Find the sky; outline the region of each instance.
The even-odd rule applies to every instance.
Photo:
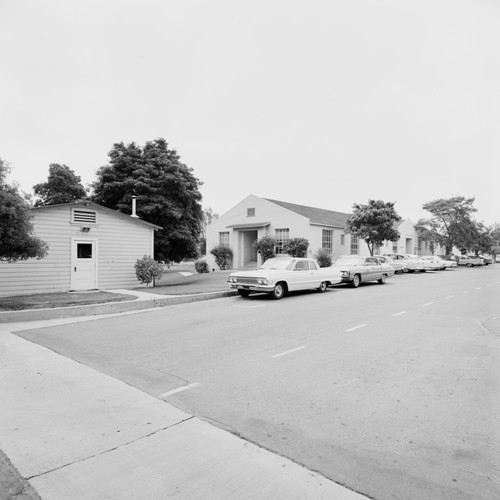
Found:
[[[475,197],[476,219],[489,225],[500,221],[500,2],[494,0],[255,0],[248,2],[233,0],[43,0],[0,0],[0,157],[12,164],[11,180],[30,193],[34,184],[46,181],[50,163],[65,164],[75,171],[85,185],[94,181],[97,168],[108,163],[108,153],[116,142],[141,144],[163,136],[201,183],[202,205],[221,215],[250,195],[349,213],[355,203],[366,204],[370,198],[394,203],[399,216],[415,221],[430,214],[421,209],[425,202],[456,196]]]

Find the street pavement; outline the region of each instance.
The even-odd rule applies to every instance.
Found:
[[[52,500],[153,499],[177,498],[184,499],[305,499],[358,500],[367,498],[327,479],[319,474],[212,425],[138,389],[16,335],[16,331],[84,321],[92,328],[92,319],[127,314],[153,307],[163,307],[175,303],[220,297],[228,294],[223,273],[215,281],[207,280],[207,293],[199,293],[200,282],[180,284],[176,294],[130,291],[136,297],[129,302],[121,302],[129,307],[118,311],[112,307],[82,306],[52,313],[48,310],[23,312],[0,321],[0,448],[5,455],[0,454],[0,500],[15,498]]]

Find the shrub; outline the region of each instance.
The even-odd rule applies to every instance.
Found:
[[[253,244],[253,248],[257,250],[257,252],[261,255],[263,263],[270,258],[275,257],[276,239],[271,236],[265,235],[260,240],[256,240]]]
[[[224,270],[231,269],[232,263],[233,253],[231,248],[225,245],[219,245],[215,247],[209,252],[215,257],[216,263],[219,266],[220,270]]]
[[[134,267],[135,267],[136,276],[140,283],[154,286],[155,280],[161,278],[163,274],[163,264],[154,260],[151,256],[144,255],[143,258],[137,260]]]
[[[326,250],[322,248],[318,249],[314,256],[318,263],[320,267],[328,267],[332,265],[332,257],[330,253]]]
[[[195,268],[196,270],[199,274],[204,273],[209,273],[210,271],[209,267],[206,261],[204,260],[197,260],[199,261],[195,261]]]
[[[283,252],[293,257],[306,257],[309,244],[308,240],[304,238],[292,238],[285,242],[283,246]]]

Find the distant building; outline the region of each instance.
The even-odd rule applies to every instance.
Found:
[[[0,263],[0,296],[16,295],[45,292],[70,291],[134,287],[139,285],[134,268],[136,260],[146,255],[154,256],[154,234],[160,227],[139,219],[88,201],[71,203],[36,207],[31,209],[34,233],[49,245],[48,255],[42,260],[32,259],[14,263]]]
[[[267,234],[277,239],[276,253],[281,253],[285,240],[299,237],[309,240],[309,255],[313,256],[320,249],[325,249],[334,257],[343,254],[369,255],[369,250],[365,242],[345,232],[345,225],[350,214],[306,206],[249,195],[243,200],[207,227],[207,262],[211,268],[216,268],[215,259],[210,253],[211,249],[220,244],[227,244],[233,251],[233,269],[254,268],[261,264],[260,257],[252,246],[254,242]],[[418,236],[410,219],[406,219],[397,224],[397,228],[400,233],[400,239],[396,242],[385,242],[384,246],[377,249],[375,253],[419,253],[419,245]]]

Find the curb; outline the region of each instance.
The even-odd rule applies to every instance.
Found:
[[[237,291],[224,291],[187,295],[171,296],[160,298],[115,302],[58,308],[37,309],[0,312],[0,323],[7,323],[25,321],[29,321],[87,316],[95,316],[158,308],[174,305],[207,300],[232,296],[236,295]]]

